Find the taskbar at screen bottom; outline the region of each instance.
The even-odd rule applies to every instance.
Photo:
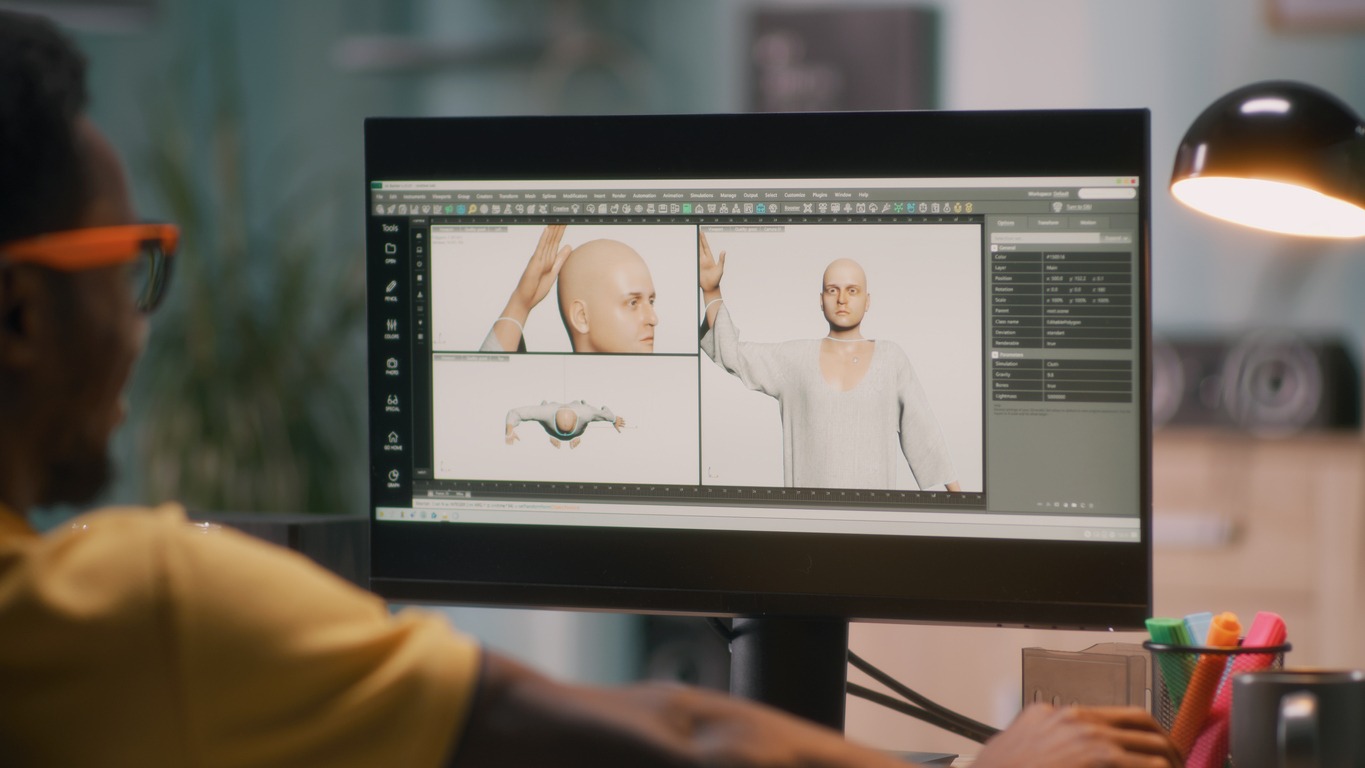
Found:
[[[906,510],[842,510],[834,514],[827,510],[682,505],[670,506],[500,499],[492,500],[415,498],[411,507],[377,507],[374,514],[377,521],[436,523],[740,531],[793,533],[886,535],[1070,541],[1141,542],[1141,525],[1137,516],[1112,517],[1093,515],[1034,514]]]

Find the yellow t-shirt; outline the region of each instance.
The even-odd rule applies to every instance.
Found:
[[[437,766],[447,759],[465,722],[477,682],[481,654],[476,642],[453,631],[441,618],[413,610],[391,616],[381,600],[330,574],[302,556],[226,529],[206,530],[189,524],[179,506],[104,511],[77,517],[70,526],[39,537],[19,517],[0,506],[0,764],[19,766]]]

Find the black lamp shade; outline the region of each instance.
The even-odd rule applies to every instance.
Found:
[[[1185,180],[1253,180],[1279,183],[1305,188],[1342,203],[1347,218],[1357,214],[1365,222],[1365,126],[1347,105],[1321,89],[1295,82],[1273,81],[1244,86],[1218,99],[1193,122],[1177,150],[1172,178],[1172,190],[1183,202],[1208,210],[1181,193],[1178,187]],[[1287,205],[1311,217],[1312,200],[1305,198],[1257,212],[1247,224],[1257,226]],[[1226,211],[1213,214],[1234,220]]]

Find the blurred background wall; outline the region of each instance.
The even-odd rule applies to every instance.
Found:
[[[868,9],[921,11],[930,31],[902,67],[920,67],[921,106],[956,109],[1146,107],[1153,113],[1153,179],[1161,186],[1180,136],[1204,106],[1234,87],[1262,79],[1294,79],[1320,86],[1365,111],[1365,12],[1339,1],[1336,17],[1304,17],[1314,0],[1093,0],[862,2],[603,0],[44,0],[26,6],[58,16],[90,55],[94,116],[127,158],[140,207],[149,218],[175,218],[193,229],[182,262],[201,287],[177,276],[174,305],[156,319],[149,361],[135,389],[134,417],[118,437],[125,478],[111,500],[150,502],[173,496],[201,509],[362,514],[365,501],[363,330],[353,310],[361,267],[362,120],[366,116],[735,111],[753,106],[756,57],[775,55],[750,46],[755,21],[762,13]],[[1162,189],[1153,193],[1153,325],[1159,335],[1238,335],[1257,328],[1288,328],[1340,336],[1358,363],[1365,338],[1365,244],[1315,243],[1238,230],[1179,209]],[[493,611],[457,613],[456,621],[541,666],[576,679],[621,680],[638,671],[639,631],[623,617],[524,616]],[[805,78],[794,86],[805,95],[834,88],[815,63],[782,48]],[[298,391],[310,396],[282,408],[276,396]],[[264,469],[283,457],[295,458],[273,476]],[[288,416],[295,426],[275,430],[272,419]],[[298,349],[326,348],[302,363]]]
[[[924,106],[958,109],[1077,107],[1146,107],[1152,111],[1154,176],[1160,179],[1187,124],[1214,98],[1237,86],[1262,79],[1297,79],[1323,87],[1359,109],[1365,108],[1365,22],[1347,17],[1315,23],[1281,19],[1275,8],[1311,5],[1311,0],[1155,0],[1139,4],[1085,0],[1048,0],[1022,5],[996,0],[836,3],[739,0],[298,0],[45,0],[28,6],[58,15],[92,58],[93,114],[128,158],[138,199],[147,217],[167,217],[184,210],[156,157],[172,145],[186,157],[183,196],[198,197],[206,218],[226,207],[222,188],[237,189],[242,216],[210,227],[187,244],[187,261],[202,247],[211,262],[240,223],[256,232],[259,241],[304,235],[329,271],[352,267],[361,257],[358,193],[361,175],[362,119],[368,115],[442,115],[734,111],[751,107],[755,50],[749,45],[754,19],[763,13],[871,9],[921,10],[933,18],[930,58],[921,60],[933,89]],[[1154,194],[1154,325],[1158,334],[1234,334],[1262,326],[1341,334],[1357,357],[1365,336],[1365,314],[1353,305],[1365,289],[1361,243],[1317,243],[1239,231],[1178,208],[1167,194]],[[362,492],[331,498],[246,499],[252,507],[358,512]],[[360,354],[337,355],[335,380],[359,376]],[[262,259],[243,284],[258,288],[277,259]],[[147,496],[132,472],[117,493],[136,499]],[[335,480],[330,462],[363,462],[362,453],[329,458],[325,474]],[[158,485],[185,499],[184,480]],[[206,493],[207,507],[224,503]],[[224,146],[235,156],[223,167]]]

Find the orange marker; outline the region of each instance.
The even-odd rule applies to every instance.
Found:
[[[1207,718],[1228,659],[1227,655],[1206,653],[1201,655],[1191,676],[1171,733],[1172,740],[1181,752],[1182,757],[1187,757]],[[1210,627],[1206,645],[1215,648],[1236,648],[1242,627],[1235,614],[1226,612],[1214,617]]]
[[[1229,727],[1233,686],[1230,679],[1225,678],[1212,705],[1205,724],[1186,758],[1187,768],[1222,768],[1228,754]],[[1283,620],[1275,613],[1262,611],[1257,613],[1240,647],[1244,653],[1251,648],[1269,648],[1282,645],[1287,640],[1286,629]],[[1250,653],[1234,663],[1234,668],[1228,677],[1238,674],[1272,667],[1275,653]]]

